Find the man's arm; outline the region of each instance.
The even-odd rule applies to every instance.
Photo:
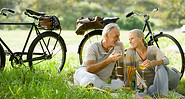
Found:
[[[95,60],[91,60],[87,61],[86,66],[88,72],[92,73],[96,73],[100,71],[111,63],[112,63],[120,59],[121,57],[121,55],[113,55],[111,54],[108,58],[101,62],[97,63],[96,62]]]

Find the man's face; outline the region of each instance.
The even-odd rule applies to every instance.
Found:
[[[131,46],[129,47],[133,48],[137,48],[139,44],[142,40],[141,38],[137,37],[137,33],[135,32],[130,32],[129,35],[129,42]]]
[[[120,30],[119,32],[118,28],[114,28],[107,34],[106,35],[107,41],[107,45],[109,45],[111,47],[115,47],[118,40],[119,41],[120,41],[120,37],[119,39],[120,35]]]

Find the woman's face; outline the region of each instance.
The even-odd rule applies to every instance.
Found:
[[[142,38],[140,37],[141,38],[137,37],[137,33],[133,31],[129,33],[129,42],[131,46],[130,47],[134,49],[136,49],[142,42]]]

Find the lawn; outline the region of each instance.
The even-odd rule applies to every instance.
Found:
[[[27,98],[39,98],[37,99],[44,98],[54,99],[52,98],[68,99],[85,98],[92,99],[90,98],[96,99],[109,98],[107,99],[117,98],[121,99],[124,98],[128,99],[132,98],[132,94],[128,92],[128,94],[123,90],[119,91],[118,97],[113,95],[110,92],[104,93],[94,90],[88,90],[79,86],[70,85],[67,81],[73,81],[73,75],[75,71],[75,70],[79,65],[77,50],[79,44],[81,39],[84,37],[82,36],[76,35],[74,31],[62,31],[61,35],[64,39],[67,46],[67,51],[68,49],[65,65],[61,73],[57,73],[57,70],[58,66],[57,66],[53,63],[52,63],[48,66],[42,63],[35,67],[34,66],[35,70],[31,71],[29,67],[25,67],[23,66],[17,69],[11,67],[10,63],[7,58],[5,70],[4,71],[0,73],[0,98]],[[0,36],[8,45],[12,49],[18,51],[16,50],[21,50],[22,46],[26,39],[27,31],[23,31],[17,30],[13,32],[11,31],[0,31]],[[174,31],[176,32],[168,32],[176,38],[177,38],[179,42],[183,45],[185,45],[184,39],[185,35],[181,32]],[[185,95],[185,76],[183,76],[183,78],[180,82],[178,87],[176,88],[176,92],[180,93],[184,95]],[[128,39],[128,31],[121,31],[121,37],[120,37],[124,44],[126,48],[129,46]],[[173,93],[171,93],[169,98],[173,99],[174,98]],[[35,36],[33,35],[32,35],[31,37],[32,41]],[[28,45],[28,47],[31,42],[31,40]],[[6,57],[9,58],[9,56]]]

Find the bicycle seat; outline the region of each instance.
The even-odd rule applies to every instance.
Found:
[[[43,16],[46,14],[43,12],[38,12],[28,9],[26,9],[26,12],[32,15]]]
[[[114,23],[120,18],[118,17],[112,17],[110,18],[108,17],[103,19],[103,23],[107,23],[106,24],[110,23]]]

